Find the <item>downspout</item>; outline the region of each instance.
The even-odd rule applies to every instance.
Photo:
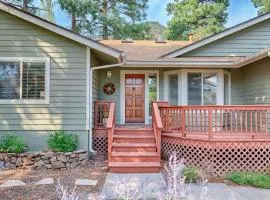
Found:
[[[88,62],[90,65],[88,65],[87,73],[88,79],[88,84],[87,90],[90,92],[86,94],[89,96],[88,105],[87,107],[89,115],[87,114],[88,115],[87,119],[88,123],[87,122],[88,138],[88,156],[90,156],[92,152],[93,153],[94,153],[93,146],[93,139],[92,141],[93,135],[93,131],[92,133],[93,125],[93,87],[92,79],[94,70],[104,69],[109,68],[122,66],[124,63],[122,57],[120,63],[107,65],[103,65],[95,67],[91,67],[91,65],[89,60]],[[87,53],[90,60],[90,48],[88,48]]]

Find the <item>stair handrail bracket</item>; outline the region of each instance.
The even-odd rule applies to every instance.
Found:
[[[114,133],[116,122],[115,113],[116,105],[113,101],[111,104],[110,102],[109,114],[106,129],[107,127],[108,135],[108,159],[109,163],[111,161],[112,147]]]
[[[161,132],[163,128],[163,126],[160,114],[159,107],[159,103],[157,102],[153,102],[152,106],[153,110],[152,111],[152,124],[155,137],[157,149],[157,152],[159,156],[159,160],[160,162],[161,150]]]

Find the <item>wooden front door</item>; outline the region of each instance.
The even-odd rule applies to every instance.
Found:
[[[129,123],[144,123],[145,121],[145,75],[143,74],[129,74],[125,75],[125,122]]]

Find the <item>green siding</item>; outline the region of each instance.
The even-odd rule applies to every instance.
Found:
[[[248,28],[220,39],[218,40],[203,46],[203,47],[196,49],[185,54],[182,56],[247,56],[255,53],[263,49],[270,47],[270,19],[252,26]]]
[[[270,104],[270,62],[269,58],[266,58],[259,61],[244,67],[243,70],[244,77],[243,80],[243,89],[244,93],[243,98],[243,103],[246,104]]]
[[[25,137],[28,141],[30,149],[40,149],[46,145],[46,138],[49,132],[56,130],[64,130],[71,131],[79,135],[79,139],[81,142],[80,147],[87,148],[86,115],[86,48],[85,46],[46,30],[2,11],[0,11],[0,57],[51,57],[50,90],[50,105],[12,104],[0,105],[0,136],[9,133],[21,135]]]
[[[234,69],[236,70],[231,70],[231,104],[234,105],[241,105],[243,102],[243,70],[241,69]]]

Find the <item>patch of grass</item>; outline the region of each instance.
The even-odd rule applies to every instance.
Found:
[[[258,173],[248,172],[231,172],[227,177],[227,179],[232,181],[240,185],[248,185],[260,188],[270,189],[270,176]]]
[[[199,169],[195,167],[185,167],[183,170],[183,174],[185,177],[185,181],[189,183],[194,183],[198,181],[196,180],[198,180],[200,176],[199,173]]]
[[[5,153],[21,153],[27,150],[27,146],[25,142],[22,137],[18,136],[10,135],[5,135],[3,139],[0,144],[0,152]]]
[[[57,131],[51,134],[50,135],[48,141],[48,145],[51,150],[55,152],[69,152],[73,151],[77,148],[78,144],[77,136],[76,135],[67,133],[63,131]]]

